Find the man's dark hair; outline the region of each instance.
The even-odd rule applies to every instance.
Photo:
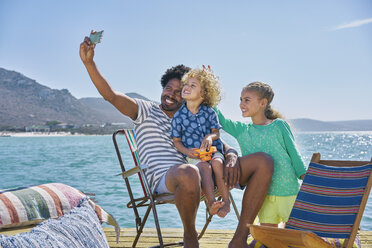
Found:
[[[173,67],[167,70],[164,74],[161,79],[161,84],[163,89],[164,88],[170,80],[175,78],[181,80],[184,74],[191,70],[192,69],[182,64]]]

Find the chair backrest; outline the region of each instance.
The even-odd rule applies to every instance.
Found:
[[[116,132],[113,137],[114,137],[114,143],[116,147],[117,153],[122,169],[123,173],[125,171],[124,164],[122,161],[115,136],[116,136],[116,133],[121,133],[125,135],[135,166],[141,166],[141,164],[137,151],[136,135],[133,129],[124,129]],[[174,198],[173,194],[169,193],[164,193],[159,195],[157,194],[152,195],[156,198],[156,202],[157,204],[168,203],[174,203]],[[149,196],[148,193],[145,188],[145,183],[142,178],[140,174],[141,173],[138,173],[144,196],[145,199]],[[220,194],[216,186],[214,193],[216,198],[217,197],[221,195]],[[203,195],[202,193],[200,201],[204,201],[206,198],[204,194]],[[129,180],[127,183],[127,187],[131,187],[129,185]],[[146,201],[140,204],[146,205]]]
[[[138,155],[137,150],[137,146],[135,133],[133,129],[124,129],[123,132],[126,138],[128,145],[130,149],[135,166],[140,166],[141,164]],[[143,192],[145,197],[147,197],[147,193],[144,186],[144,183],[141,176],[140,177],[140,173],[138,173],[139,177]]]
[[[156,228],[157,230],[160,247],[183,244],[183,242],[179,242],[164,245],[163,242],[157,213],[155,205],[171,203],[175,203],[173,193],[152,194],[147,180],[142,169],[146,166],[140,164],[140,161],[137,152],[136,136],[133,130],[129,129],[114,131],[113,138],[114,145],[118,157],[122,172],[117,175],[122,175],[127,187],[128,193],[131,201],[127,205],[128,208],[133,208],[136,219],[136,226],[137,234],[133,242],[132,247],[135,247],[145,224],[151,209],[152,209]],[[121,155],[118,143],[116,138],[117,134],[124,134],[128,144],[136,167],[126,170]],[[134,174],[138,172],[143,192],[145,196],[135,199],[129,183],[128,177]],[[198,240],[203,236],[213,216],[209,214],[206,207],[206,221],[204,226],[198,236]],[[148,207],[143,219],[141,218],[137,209],[139,207],[143,207],[146,206]],[[230,199],[238,219],[239,219],[239,213],[235,203],[230,192]],[[217,188],[215,191],[215,196],[219,195]],[[201,200],[204,200],[205,196],[201,196]]]
[[[320,160],[320,154],[316,153],[313,157],[306,174],[289,219],[285,228],[310,231],[321,237],[338,238],[342,238],[349,239],[353,242],[357,233],[364,209],[367,202],[372,183],[372,163],[369,161],[348,161]]]

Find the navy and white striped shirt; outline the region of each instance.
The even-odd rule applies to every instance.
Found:
[[[173,166],[187,163],[182,154],[177,151],[170,136],[171,120],[160,108],[155,102],[147,101],[140,99],[135,99],[138,106],[138,115],[136,120],[134,121],[138,152],[141,164],[147,164],[146,176],[149,182],[152,192],[154,192],[162,176],[167,172],[169,168]]]

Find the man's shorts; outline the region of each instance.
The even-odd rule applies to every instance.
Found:
[[[156,193],[159,194],[168,193],[172,193],[167,189],[166,185],[165,180],[166,173],[164,173],[160,180],[158,185],[155,190]]]
[[[260,223],[263,223],[278,224],[282,222],[287,222],[295,201],[296,197],[296,195],[286,196],[279,196],[267,195],[261,208],[258,214],[259,219]]]
[[[164,173],[164,174],[161,178],[157,187],[156,186],[155,192],[158,194],[166,193],[170,193],[171,192],[167,189],[165,181],[165,177],[166,173]],[[218,158],[222,159],[223,163],[224,161],[224,157],[222,153],[218,152],[217,152],[213,155],[212,160]],[[197,159],[187,158],[188,163],[196,165],[197,163],[202,162],[201,160]]]
[[[196,165],[200,162],[206,162],[201,160],[200,159],[187,157],[186,159],[189,164],[193,164]],[[225,159],[224,161],[224,155],[222,153],[218,152],[217,152],[215,153],[214,153],[211,160],[209,161],[211,161],[217,158],[220,158],[224,164]]]

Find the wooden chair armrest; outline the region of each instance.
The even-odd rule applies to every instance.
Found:
[[[250,232],[255,239],[262,243],[266,246],[270,248],[286,248],[291,246],[302,247],[332,248],[332,245],[328,243],[313,233],[308,231],[304,231],[296,230],[281,228],[277,228],[265,226],[260,226],[248,224]]]
[[[122,175],[123,178],[127,178],[139,172],[140,172],[141,168],[139,166],[135,166],[137,167],[134,167],[124,172],[117,174],[116,176]]]

